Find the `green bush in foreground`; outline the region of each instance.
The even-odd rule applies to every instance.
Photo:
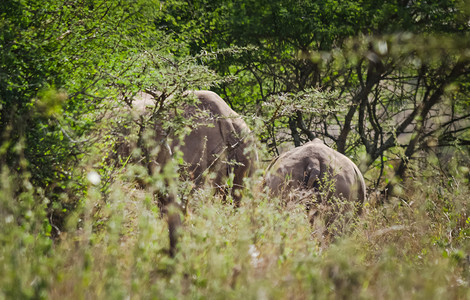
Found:
[[[48,238],[49,230],[40,203],[46,203],[39,190],[27,189],[27,178],[9,178],[7,171],[3,170],[1,183],[0,280],[0,298],[99,299],[146,298],[167,299],[241,299],[376,298],[462,299],[470,296],[468,261],[469,210],[467,205],[468,185],[458,174],[445,180],[432,170],[426,173],[431,176],[405,185],[406,197],[394,199],[389,205],[375,207],[371,197],[358,221],[345,233],[331,242],[321,238],[320,227],[311,226],[303,207],[271,199],[260,193],[246,193],[242,207],[236,210],[204,190],[190,196],[190,213],[186,216],[178,253],[174,259],[169,258],[167,226],[158,209],[151,192],[135,188],[133,182],[117,181],[110,187],[110,193],[105,199],[96,187],[91,184],[79,210],[68,219],[68,230],[55,240]],[[11,185],[22,181],[25,187],[18,194],[12,194]]]

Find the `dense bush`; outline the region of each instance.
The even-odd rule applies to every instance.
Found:
[[[423,177],[410,183],[405,198],[395,199],[385,206],[375,206],[371,203],[366,204],[363,214],[347,235],[330,242],[321,239],[321,224],[311,227],[302,205],[285,205],[258,192],[245,195],[242,208],[235,210],[204,189],[190,196],[190,212],[185,218],[177,256],[171,260],[167,253],[168,245],[166,221],[161,217],[151,192],[136,188],[132,182],[115,181],[105,202],[97,186],[89,185],[88,194],[79,210],[68,221],[69,230],[53,243],[47,236],[50,232],[43,212],[44,204],[38,205],[32,202],[42,199],[40,194],[28,190],[14,198],[8,191],[8,174],[4,172],[2,177],[1,258],[2,277],[0,282],[2,297],[19,298],[89,298],[219,298],[262,297],[279,299],[290,298],[439,298],[443,297],[464,298],[469,297],[468,246],[469,224],[468,185],[457,171],[450,180],[437,169],[430,167],[414,175]],[[18,198],[22,200],[22,205],[18,207]],[[28,211],[24,219],[22,210]]]
[[[469,77],[470,73],[468,1],[310,1],[194,1],[4,0],[0,5],[0,299],[43,298],[302,298],[470,298],[469,250],[470,213],[467,201],[469,190]],[[189,121],[177,116],[183,100],[180,93],[189,89],[210,89],[219,93],[236,111],[241,112],[261,142],[260,159],[265,163],[285,149],[318,137],[355,160],[364,172],[370,190],[363,214],[351,223],[340,217],[330,230],[335,237],[323,237],[326,215],[321,215],[311,224],[303,206],[266,196],[260,187],[263,170],[247,181],[241,207],[236,210],[206,189],[191,192],[190,183],[179,181],[173,167],[152,175],[139,161],[142,149],[134,149],[135,160],[119,155],[116,148],[124,141],[132,141],[148,122],[160,121],[165,128],[189,128]],[[154,196],[163,190],[169,177],[176,180],[179,196],[187,204],[177,255],[170,259],[167,223]],[[126,122],[130,104],[141,90],[156,94],[156,113],[142,123]]]

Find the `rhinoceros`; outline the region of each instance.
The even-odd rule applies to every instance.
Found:
[[[273,195],[290,198],[297,193],[305,198],[305,193],[309,197],[313,195],[316,202],[323,202],[335,196],[346,200],[350,202],[354,201],[359,212],[366,196],[366,188],[363,176],[357,166],[348,158],[342,154],[324,144],[320,139],[316,139],[282,154],[270,164],[265,177],[265,184]]]
[[[251,175],[258,157],[253,146],[255,142],[247,125],[239,115],[231,109],[223,99],[215,93],[210,91],[187,91],[183,96],[194,95],[197,99],[195,105],[184,103],[178,108],[183,111],[182,116],[188,124],[189,133],[181,140],[173,130],[164,130],[162,126],[162,113],[155,113],[160,106],[155,106],[162,94],[156,93],[142,93],[132,101],[131,110],[123,113],[134,123],[138,124],[137,140],[132,138],[126,143],[122,137],[116,152],[121,156],[130,158],[133,148],[140,148],[142,155],[139,159],[144,160],[150,173],[156,172],[159,167],[161,168],[171,161],[177,151],[181,151],[184,164],[180,169],[181,175],[187,179],[193,180],[196,186],[201,186],[207,181],[219,190],[225,192],[230,186],[236,207],[240,205],[241,196],[239,192],[243,188],[244,177]],[[175,256],[178,237],[178,233],[181,223],[180,214],[176,211],[180,208],[175,202],[176,195],[174,190],[169,192],[167,197],[159,201],[163,212],[167,215],[169,229],[170,247],[169,252],[171,256]],[[178,117],[170,111],[165,117],[172,118]],[[127,129],[122,135],[131,135],[131,130]],[[170,186],[170,179],[165,183]]]
[[[168,133],[162,129],[159,120],[154,121],[155,125],[150,127],[154,132],[155,145],[159,146],[159,151],[149,159],[148,163],[152,165],[151,170],[156,166],[165,166],[177,150],[181,151],[184,163],[181,174],[187,179],[193,180],[197,187],[209,181],[211,185],[220,190],[225,190],[227,184],[232,187],[232,195],[238,207],[240,199],[239,191],[243,186],[243,178],[251,175],[257,160],[257,155],[254,149],[254,139],[249,128],[242,118],[228,106],[226,102],[216,93],[209,91],[189,91],[184,94],[189,97],[191,93],[198,98],[195,105],[185,104],[180,107],[183,111],[182,115],[186,120],[191,120],[188,125],[189,133],[181,140],[177,138],[170,128]],[[148,94],[143,94],[132,103],[133,120],[138,121],[141,116],[150,114],[155,103],[154,99]],[[152,153],[151,148],[146,151]]]

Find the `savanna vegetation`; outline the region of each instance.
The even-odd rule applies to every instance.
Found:
[[[470,297],[470,184],[470,2],[466,0],[370,0],[348,1],[324,0],[301,1],[287,0],[164,0],[1,0],[0,13],[0,299],[148,299],[319,299],[328,298],[401,299],[466,299]],[[214,195],[212,188],[192,190],[192,183],[178,176],[179,157],[156,172],[148,172],[144,143],[156,143],[141,133],[153,121],[184,136],[193,121],[182,116],[181,107],[195,101],[183,95],[183,91],[204,89],[216,91],[246,121],[258,141],[259,168],[252,178],[246,178],[240,207],[235,208],[229,196]],[[326,144],[351,158],[363,172],[369,192],[361,214],[354,219],[339,214],[332,224],[323,221],[335,211],[324,211],[311,223],[303,204],[270,197],[262,187],[263,173],[270,160],[291,147],[299,146],[317,137]],[[185,209],[177,212],[182,218],[177,253],[169,256],[168,224],[158,204],[158,195],[167,193],[171,188]],[[155,108],[151,118],[129,123],[129,104],[142,91],[155,95]],[[137,146],[125,155],[118,148],[124,142]],[[325,227],[333,234],[325,237]]]

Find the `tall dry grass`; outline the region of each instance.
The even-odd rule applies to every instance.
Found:
[[[226,204],[208,189],[195,192],[188,196],[189,208],[182,227],[178,253],[174,259],[168,256],[168,227],[158,208],[151,190],[138,188],[132,180],[117,178],[105,196],[92,184],[80,208],[68,219],[67,230],[56,240],[49,239],[40,206],[27,200],[40,197],[37,191],[12,194],[8,187],[15,181],[3,170],[1,205],[0,298],[101,299],[328,299],[464,299],[470,297],[469,253],[470,215],[468,204],[469,187],[467,179],[456,170],[452,176],[444,176],[431,166],[405,182],[402,194],[384,205],[377,205],[370,198],[357,220],[343,225],[333,239],[322,238],[322,214],[312,225],[303,205],[270,198],[258,189],[246,190],[240,209]],[[7,209],[16,205],[22,205],[20,210]],[[26,208],[32,213],[23,214]]]

